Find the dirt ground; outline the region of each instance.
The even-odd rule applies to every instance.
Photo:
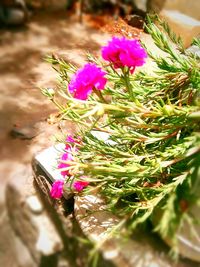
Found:
[[[1,146],[0,155],[1,161],[0,166],[1,174],[0,179],[1,183],[5,183],[8,178],[8,174],[13,168],[14,162],[29,163],[32,154],[31,147],[34,140],[29,141],[11,137],[10,132],[15,126],[20,127],[40,127],[38,123],[44,121],[54,108],[44,96],[40,93],[39,86],[45,86],[50,87],[55,85],[57,75],[50,65],[44,61],[44,57],[49,54],[56,53],[63,56],[71,62],[81,65],[84,61],[84,53],[89,50],[95,52],[99,50],[100,46],[106,38],[106,35],[100,33],[95,30],[68,18],[67,13],[40,15],[33,17],[28,25],[19,28],[11,29],[0,29],[0,90],[1,94],[0,105],[0,138]]]
[[[42,86],[51,87],[55,86],[57,75],[50,65],[44,61],[44,57],[49,54],[56,53],[63,56],[71,62],[81,65],[84,61],[86,51],[97,52],[102,44],[108,39],[107,35],[78,22],[78,18],[69,18],[67,12],[62,13],[40,14],[33,16],[28,24],[22,27],[6,29],[0,28],[0,91],[1,95],[0,102],[0,143],[1,147],[0,152],[0,214],[0,266],[11,267],[19,266],[15,261],[11,247],[13,237],[8,226],[8,219],[5,210],[5,202],[4,200],[6,184],[13,179],[21,179],[15,175],[21,169],[28,169],[31,173],[30,162],[33,154],[42,148],[48,146],[52,141],[51,137],[54,133],[55,127],[47,124],[46,120],[49,114],[55,111],[54,107],[41,93],[39,89]],[[18,129],[29,133],[24,136],[19,133],[12,135],[12,129]],[[29,139],[32,134],[37,136]]]

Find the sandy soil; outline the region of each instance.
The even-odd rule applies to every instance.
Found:
[[[57,74],[44,60],[45,56],[52,53],[56,53],[63,56],[70,61],[79,65],[83,64],[85,51],[98,51],[101,45],[106,38],[105,34],[100,33],[96,30],[80,24],[73,19],[69,19],[67,13],[46,15],[43,14],[33,17],[28,25],[20,28],[6,30],[0,29],[0,90],[1,94],[0,103],[0,141],[1,145],[0,156],[1,160],[0,165],[0,180],[2,184],[9,178],[7,172],[13,169],[14,162],[26,163],[30,162],[32,141],[15,139],[10,136],[10,132],[16,124],[18,128],[26,126],[33,127],[40,122],[44,122],[48,115],[53,111],[54,107],[47,101],[38,88],[40,86],[46,86],[50,87],[55,85]]]
[[[100,45],[109,37],[83,24],[78,23],[76,18],[68,18],[67,13],[45,14],[40,14],[32,17],[30,22],[25,26],[13,29],[0,29],[0,91],[1,95],[0,102],[0,142],[1,146],[0,153],[0,225],[1,232],[0,243],[0,266],[12,267],[19,266],[15,261],[15,256],[11,246],[13,243],[13,235],[8,225],[8,219],[5,210],[4,194],[6,183],[14,179],[20,179],[20,177],[16,177],[15,173],[21,169],[28,169],[31,173],[30,162],[33,155],[37,151],[51,143],[51,137],[55,130],[55,125],[48,125],[46,121],[49,114],[55,111],[54,107],[41,93],[38,87],[43,86],[51,87],[55,86],[57,75],[50,65],[43,60],[45,56],[52,53],[56,53],[63,56],[72,62],[81,65],[84,61],[86,51],[90,51],[95,52],[99,51]],[[36,132],[36,137],[30,140],[23,140],[20,138],[13,138],[10,133],[16,125],[19,129],[28,128],[29,134],[33,131]]]

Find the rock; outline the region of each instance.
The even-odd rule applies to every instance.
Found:
[[[57,159],[59,158],[61,153],[63,153],[63,150],[65,146],[64,144],[58,144],[58,145],[50,147],[37,154],[34,158],[32,163],[35,175],[34,174],[37,183],[38,183],[40,187],[47,196],[49,195],[49,191],[51,186],[50,184],[57,180],[62,179],[63,179],[59,169],[57,168],[58,162],[57,164]],[[70,189],[68,193],[66,189],[64,195],[65,199],[69,199],[74,196]],[[52,202],[52,200],[48,198],[49,202]],[[48,185],[47,181],[49,181]]]
[[[28,17],[28,10],[27,10],[25,2],[22,0],[17,0],[13,1],[7,1],[7,4],[5,0],[1,5],[0,3],[0,22],[1,20],[3,24],[8,25],[20,25],[26,22],[26,21]]]
[[[36,214],[40,214],[42,212],[43,208],[40,201],[39,200],[37,196],[34,195],[29,197],[26,200],[26,201],[32,212]]]
[[[190,46],[187,50],[186,49],[187,53],[190,53],[194,55],[199,58],[200,58],[200,48],[198,46],[194,45]]]
[[[182,257],[189,259],[197,263],[195,266],[199,266],[200,260],[200,227],[198,223],[194,224],[191,220],[190,224],[184,217],[183,219],[180,228],[178,229],[176,234],[177,242],[177,246],[178,250],[177,250]],[[197,207],[193,207],[190,212],[190,214],[196,222],[199,221],[200,217],[200,209]],[[170,247],[174,246],[173,245],[173,241],[170,236],[168,236],[163,239],[166,244]],[[160,218],[160,215],[156,215],[153,220],[153,223],[156,227],[156,224]]]
[[[145,12],[146,12],[146,0],[134,0],[134,2],[137,8]]]
[[[187,258],[191,259],[200,263],[200,225],[197,223],[196,225],[192,225],[190,224],[185,220],[177,234],[178,244],[179,250],[182,255]],[[191,209],[191,212],[194,219],[195,217],[198,222],[200,218],[200,209],[199,207],[195,207]]]
[[[90,237],[92,241],[99,242],[102,240],[103,236],[107,235],[106,234],[106,231],[110,229],[118,223],[119,223],[119,218],[118,218],[109,212],[105,211],[106,207],[104,201],[99,197],[92,195],[88,195],[83,197],[77,196],[75,198],[75,215],[77,220],[80,224],[81,228],[86,235]]]
[[[42,155],[46,155],[46,152],[48,152],[48,148],[47,150],[41,152],[41,154],[36,155],[32,162],[34,179],[35,179],[37,185],[38,191],[40,190],[44,197],[45,197],[46,207],[52,206],[55,208],[50,210],[52,220],[54,221],[64,244],[64,248],[62,252],[59,256],[58,267],[64,267],[73,266],[80,267],[87,266],[87,261],[88,253],[87,249],[76,237],[85,238],[72,213],[74,208],[74,200],[72,196],[66,200],[64,197],[60,200],[55,200],[50,197],[49,192],[51,187],[52,179],[55,179],[54,175],[52,171],[52,161],[47,162],[44,160],[45,164],[42,166],[43,160],[40,161]],[[58,151],[51,147],[50,149],[51,153],[53,150],[53,161],[56,161]],[[102,265],[102,267],[106,267],[106,265]],[[46,263],[45,267],[49,265]]]
[[[108,234],[121,223],[119,218],[108,211],[104,201],[101,197],[95,195],[77,196],[75,198],[75,203],[74,207],[75,217],[84,235],[97,245],[97,247],[101,250],[103,257],[103,261],[110,262],[116,267],[120,266],[129,267],[150,267],[148,266],[170,267],[174,266],[179,267],[195,267],[199,266],[187,261],[181,261],[177,266],[168,258],[166,248],[160,239],[156,237],[151,237],[153,234],[140,232],[134,234],[133,238],[126,240],[117,236],[110,235],[108,239]],[[58,202],[49,198],[49,192],[52,182],[56,177],[53,167],[59,152],[58,151],[63,148],[63,144],[61,144],[56,147],[51,147],[37,155],[33,161],[33,167],[35,179],[40,188],[45,194],[46,198],[50,204],[56,206],[56,211],[61,221],[63,230],[62,235],[63,239],[69,238],[69,231],[72,238],[74,233],[80,235],[79,230],[74,232],[73,228],[66,219],[64,210],[58,203],[62,202],[67,208],[68,212],[72,212],[73,208],[72,195],[70,199],[67,195],[67,201],[63,199],[61,202]],[[28,203],[32,211],[37,214],[41,209],[33,197],[28,197]],[[190,249],[186,246],[182,251],[182,255],[189,258]],[[105,138],[102,140],[106,141],[110,138],[101,134],[96,138]],[[64,242],[68,243],[68,239]]]
[[[200,266],[200,223],[199,225],[200,217],[200,206],[197,204],[193,204],[188,212],[189,216],[187,217],[183,216],[182,222],[180,227],[177,232],[177,237],[179,253],[185,257],[197,262],[198,262]],[[193,189],[193,196],[197,196],[199,195],[200,185],[200,180],[198,183],[198,180]],[[172,242],[169,235],[169,237],[167,237],[165,241],[171,246]],[[187,207],[187,203],[182,203],[183,208]]]
[[[11,267],[37,267],[36,263],[33,260],[27,248],[22,242],[18,236],[16,236],[10,224],[9,219],[5,206],[0,206],[0,211],[1,215],[0,220],[0,227],[1,231],[0,242],[0,266]]]
[[[168,22],[169,25],[174,32],[183,39],[183,43],[186,48],[190,46],[193,38],[198,36],[200,33],[200,21],[197,20],[184,14],[177,11],[167,10],[162,10],[162,12],[160,14],[161,17]]]
[[[23,10],[12,8],[6,9],[6,11],[4,10],[0,7],[0,20],[6,25],[19,25],[24,23],[25,19],[25,15]]]
[[[146,4],[147,12],[150,13],[158,13],[158,15],[163,8],[165,6],[166,0],[147,0]]]
[[[34,157],[34,164],[38,164],[40,168],[44,171],[49,179],[52,183],[56,180],[59,179],[63,179],[63,177],[60,172],[57,168],[58,163],[57,160],[63,152],[65,147],[65,145],[63,144],[57,144],[59,145],[49,147],[49,148],[43,150]]]
[[[146,2],[147,10],[147,12],[154,12],[159,14],[162,9],[171,10],[177,11],[182,13],[195,19],[200,20],[200,12],[199,14],[200,6],[200,1],[196,1],[180,0],[145,0],[147,1],[141,0],[135,0],[135,1],[140,3],[140,1],[142,5],[142,9],[145,10],[144,7],[144,2]]]
[[[49,180],[49,176],[48,178],[46,177],[44,172],[43,171],[35,161],[33,159],[33,173],[34,179],[38,187],[44,195],[43,195],[46,200],[50,205],[54,206],[54,202],[56,202],[50,197],[51,183]]]
[[[33,125],[27,125],[21,126],[15,125],[11,131],[10,130],[10,135],[11,137],[20,139],[25,140],[29,140],[34,138],[38,133],[38,129]]]
[[[110,235],[108,239],[107,238],[110,232],[113,229],[119,226],[120,222],[119,218],[106,210],[106,208],[104,200],[98,196],[90,195],[86,196],[75,196],[75,216],[81,228],[85,235],[97,245],[102,252],[104,258],[111,261],[116,267],[120,266],[129,267],[170,267],[174,266],[179,267],[185,267],[198,266],[190,262],[184,261],[180,261],[177,265],[169,259],[161,241],[157,238],[154,242],[147,236],[141,233],[137,234],[131,239],[126,240],[115,235]]]
[[[133,27],[140,28],[138,29],[143,29],[144,25],[144,20],[141,16],[135,15],[127,15],[125,18],[126,22],[127,20],[128,25],[132,26]]]
[[[151,248],[149,244],[140,243],[133,240],[124,241],[123,238],[118,238],[111,235],[107,240],[107,236],[113,227],[117,227],[120,223],[119,218],[115,216],[111,213],[105,210],[106,207],[104,201],[100,197],[92,195],[86,196],[77,196],[75,199],[75,214],[76,218],[79,223],[82,230],[87,237],[97,244],[105,258],[111,260],[115,267],[121,266],[128,267],[149,267],[151,266],[168,267],[172,266],[169,260],[164,256]]]
[[[26,170],[22,170],[22,171],[16,174],[14,179],[7,185],[6,192],[6,198],[7,208],[11,223],[12,227],[16,233],[27,247],[35,262],[39,264],[43,257],[54,257],[57,253],[63,249],[63,243],[53,223],[50,219],[47,212],[44,208],[43,205],[37,195],[34,187],[33,186],[33,179]]]
[[[199,13],[200,7],[200,1],[196,0],[197,1],[180,0],[166,0],[165,7],[165,9],[176,10],[180,11],[181,12],[198,20],[200,20],[200,11]]]

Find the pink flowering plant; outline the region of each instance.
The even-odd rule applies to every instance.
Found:
[[[60,199],[63,195],[64,185],[64,180],[57,180],[53,183],[50,194],[52,198],[56,199]]]
[[[134,229],[137,225],[153,219],[155,214],[160,213],[160,219],[155,228],[163,237],[173,236],[186,218],[191,218],[189,211],[191,206],[196,204],[199,200],[198,190],[200,182],[199,174],[200,150],[200,135],[199,131],[200,109],[199,93],[200,87],[199,59],[185,50],[179,38],[170,32],[169,28],[159,20],[160,24],[164,27],[162,31],[150,21],[147,28],[157,46],[165,52],[165,56],[157,56],[150,51],[138,40],[115,36],[102,47],[100,58],[96,58],[91,55],[87,55],[88,62],[80,68],[54,56],[48,59],[54,66],[60,75],[62,81],[58,90],[44,89],[43,93],[59,108],[59,119],[71,121],[77,126],[77,130],[73,137],[67,137],[65,150],[58,162],[58,167],[65,181],[56,181],[52,187],[51,196],[56,199],[62,196],[64,183],[76,194],[91,192],[98,192],[104,196],[109,208],[119,216],[125,217],[130,229]],[[148,60],[153,61],[156,67],[148,71],[144,68]],[[172,46],[169,39],[175,43],[177,49]],[[199,40],[194,40],[195,44],[199,47]]]
[[[70,82],[68,88],[69,88],[69,92],[73,95],[74,98],[83,100],[87,100],[89,96],[93,91],[98,90],[103,90],[107,81],[106,77],[105,79],[106,72],[104,71],[94,63],[87,63],[80,69],[75,73]]]
[[[141,45],[139,41],[135,39],[130,40],[125,38],[126,37],[117,38],[119,37],[114,37],[107,43],[109,44],[103,47],[102,48],[102,58],[111,63],[112,63],[115,69],[127,67],[131,74],[132,74],[137,66],[141,66],[145,64],[145,61],[147,57],[147,54],[145,50]]]

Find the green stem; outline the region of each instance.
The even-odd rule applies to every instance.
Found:
[[[59,110],[63,111],[64,110],[64,106],[63,108],[54,98],[51,98],[51,100],[59,109]]]
[[[129,72],[129,68],[126,72],[125,68],[122,68],[123,76],[126,87],[132,100],[136,100],[135,99],[133,92],[132,87],[130,83]]]
[[[97,90],[95,87],[93,90],[95,93],[99,98],[102,102],[107,104],[107,102],[103,96],[100,90]]]

